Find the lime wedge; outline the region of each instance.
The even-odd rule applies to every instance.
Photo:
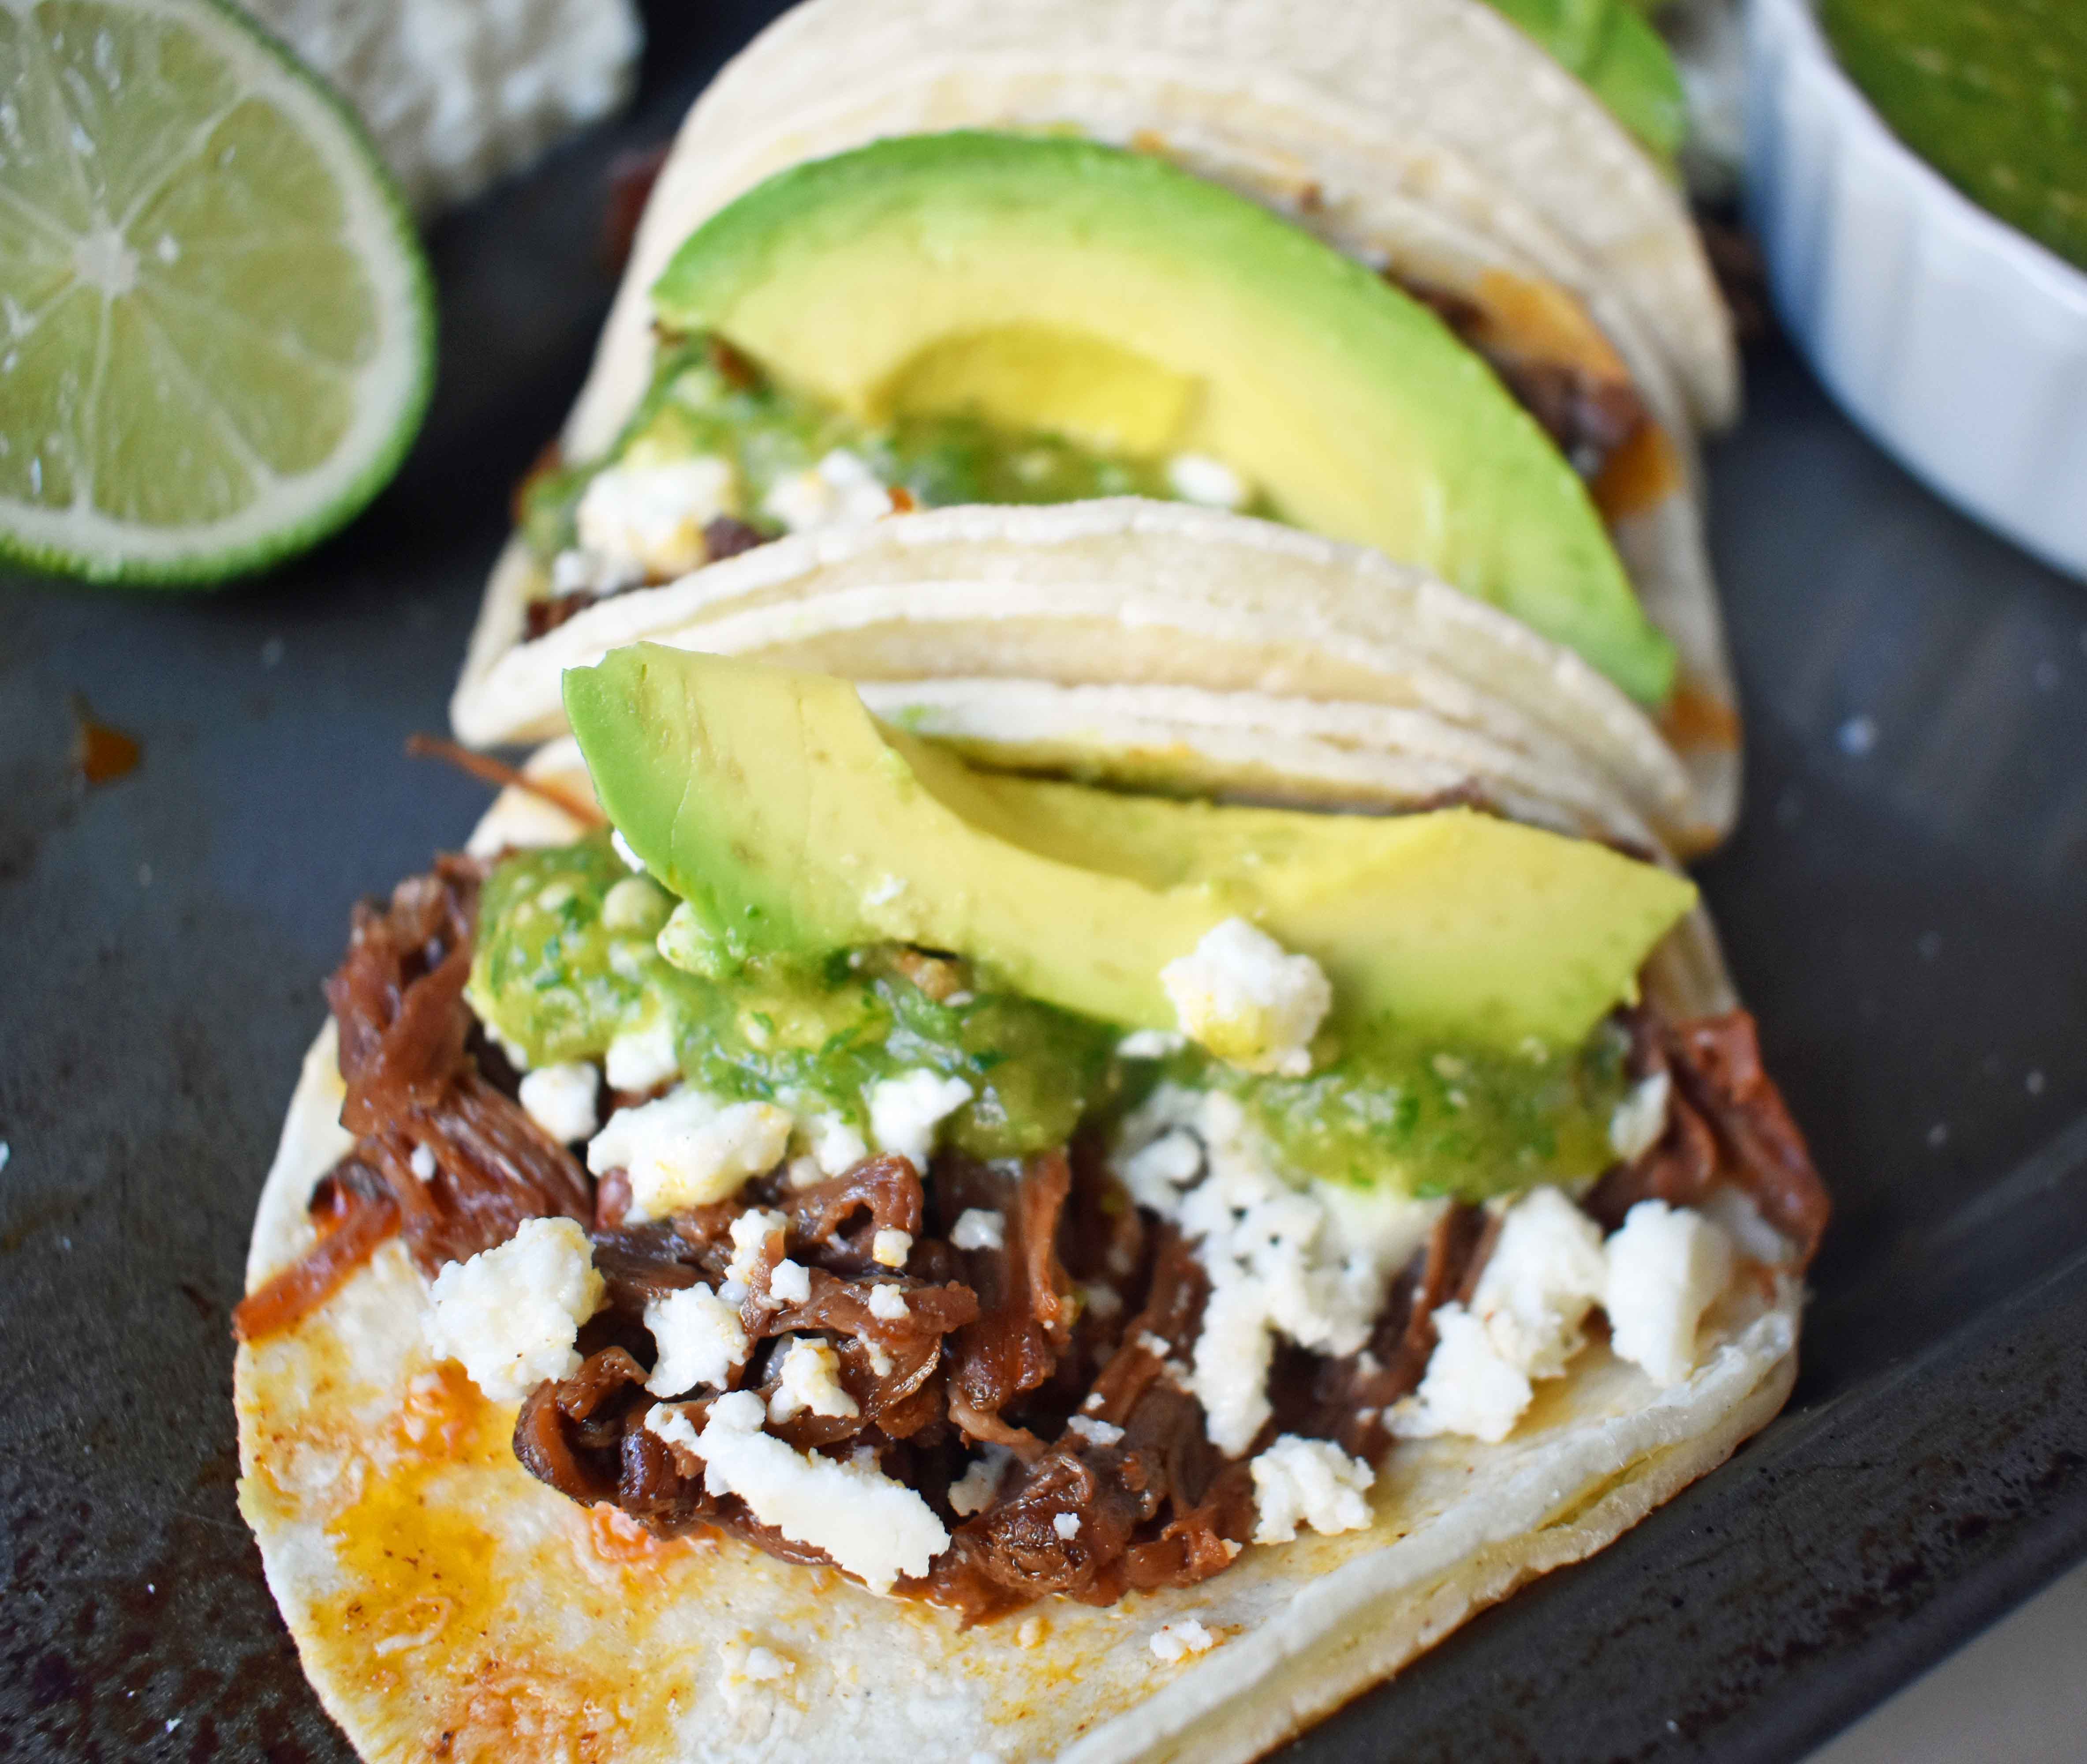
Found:
[[[350,518],[395,471],[424,413],[433,375],[433,287],[406,209],[358,124],[325,88],[228,6],[207,0],[0,0],[0,557],[99,580],[142,584],[203,583],[262,566],[312,543]]]

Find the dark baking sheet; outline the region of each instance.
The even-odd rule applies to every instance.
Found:
[[[1739,835],[1703,875],[1771,1058],[1838,1197],[1792,1408],[1738,1458],[1594,1560],[1533,1587],[1286,1752],[1298,1760],[1794,1758],[2087,1550],[2087,596],[1950,514],[1852,432],[1780,344],[1751,360],[1748,421],[1711,457],[1714,545],[1749,713],[1749,807]],[[404,475],[351,532],[268,582],[202,600],[128,597],[0,579],[0,1759],[348,1758],[305,1685],[236,1511],[228,1330],[254,1199],[353,897],[388,885],[462,835],[484,800],[476,784],[400,754],[408,732],[437,728],[514,482],[573,395],[612,283],[597,246],[604,171],[618,150],[661,138],[715,62],[769,8],[659,8],[639,108],[438,232],[445,357],[434,415]],[[134,775],[88,791],[70,761],[72,694],[145,744]]]

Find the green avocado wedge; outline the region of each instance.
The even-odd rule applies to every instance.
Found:
[[[1639,7],[1625,0],[1487,0],[1487,3],[1523,31],[1589,88],[1611,114],[1663,164],[1671,165],[1682,143],[1686,126],[1685,95],[1678,71],[1665,42]]]
[[[958,412],[1137,454],[1210,455],[1228,466],[1286,522],[1422,566],[1574,650],[1642,703],[1662,703],[1673,681],[1673,647],[1644,616],[1584,485],[1539,428],[1432,313],[1332,248],[1255,204],[1153,158],[1069,137],[962,133],[895,138],[781,173],[708,219],[681,246],[652,291],[658,320],[668,331],[718,334],[787,384],[875,423],[911,415]]]
[[[1389,1025],[1499,1049],[1577,1047],[1611,1008],[1634,997],[1637,972],[1651,949],[1696,899],[1687,880],[1598,846],[1457,809],[1399,818],[1350,817],[1189,803],[978,773],[945,752],[876,724],[847,681],[642,643],[565,674],[565,706],[604,809],[647,870],[685,903],[664,933],[679,963],[720,976],[765,955],[807,958],[888,940],[958,951],[1030,997],[1125,1027],[1172,1028],[1176,1020],[1159,972],[1223,920],[1241,916],[1321,964],[1334,983],[1334,1029]]]

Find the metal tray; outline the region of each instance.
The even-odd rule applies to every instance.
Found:
[[[1748,710],[1750,790],[1743,826],[1703,876],[1768,1051],[1838,1198],[1791,1408],[1738,1457],[1590,1562],[1539,1582],[1293,1745],[1295,1760],[1794,1758],[2087,1551],[2087,596],[1947,511],[1859,438],[1777,344],[1750,362],[1748,421],[1711,456],[1714,540]],[[349,1758],[305,1685],[235,1508],[229,1331],[255,1196],[354,897],[384,888],[460,837],[484,801],[478,786],[401,755],[408,732],[442,728],[446,698],[514,482],[574,391],[613,281],[598,245],[605,169],[619,151],[662,139],[713,67],[769,6],[656,7],[648,80],[635,111],[440,229],[443,364],[434,415],[404,474],[353,530],[282,574],[215,598],[139,597],[0,581],[0,1759]],[[70,761],[73,694],[144,744],[130,777],[87,790]]]

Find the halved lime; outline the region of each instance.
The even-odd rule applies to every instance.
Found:
[[[95,579],[133,583],[201,583],[258,567],[310,544],[355,514],[395,471],[423,415],[433,375],[432,286],[408,214],[358,124],[325,88],[221,0],[0,0],[0,556]]]

